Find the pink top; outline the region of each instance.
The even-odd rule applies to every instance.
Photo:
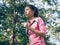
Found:
[[[45,45],[44,38],[44,37],[39,36],[32,32],[33,31],[28,30],[27,32],[29,37],[29,40],[30,44],[28,45]],[[46,34],[46,28],[43,21],[40,17],[37,17],[33,19],[32,22],[29,22],[30,27],[31,27],[39,31],[45,32],[43,33]]]

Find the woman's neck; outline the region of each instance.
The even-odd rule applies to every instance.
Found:
[[[29,18],[30,23],[35,17],[34,18],[33,16]]]

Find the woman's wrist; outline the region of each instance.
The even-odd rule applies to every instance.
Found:
[[[26,28],[29,30],[31,30],[31,27]]]
[[[28,30],[35,30],[33,28],[29,27]]]

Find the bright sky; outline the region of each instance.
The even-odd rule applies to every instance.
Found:
[[[0,0],[0,3],[2,3],[2,0]]]

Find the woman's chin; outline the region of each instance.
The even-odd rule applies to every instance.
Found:
[[[28,18],[28,16],[25,17]]]

